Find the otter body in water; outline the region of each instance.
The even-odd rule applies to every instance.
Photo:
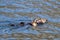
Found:
[[[38,19],[34,19],[30,24],[29,22],[29,25],[34,26],[38,26],[39,23],[40,25],[46,23],[47,21],[47,19],[41,18],[36,18]]]

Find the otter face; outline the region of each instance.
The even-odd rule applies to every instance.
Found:
[[[38,19],[33,20],[31,23],[27,23],[30,25],[35,27],[41,24],[43,24],[47,22],[47,20],[42,18]]]
[[[47,22],[47,20],[42,18],[38,19],[35,19],[34,22],[39,23],[43,23],[43,24]]]
[[[38,23],[39,23],[42,21],[40,20],[35,21]]]
[[[42,24],[43,23],[46,23],[48,21],[45,19],[41,19]]]

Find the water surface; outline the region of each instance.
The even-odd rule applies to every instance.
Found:
[[[0,40],[60,40],[60,0],[0,0]],[[34,29],[32,26],[26,25],[22,27],[23,26],[18,25],[20,21],[21,22],[22,21],[26,23],[30,22],[35,18],[40,18],[38,17],[42,18],[46,18],[48,21],[49,22],[43,25],[37,26],[38,27]],[[15,24],[15,26],[10,26],[11,23]]]

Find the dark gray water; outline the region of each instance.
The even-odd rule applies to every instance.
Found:
[[[60,40],[60,0],[0,0],[0,40]],[[37,26],[37,28],[33,28],[32,26],[26,25],[22,27],[23,26],[18,25],[19,22],[24,21],[26,23],[27,23],[34,19],[34,18],[38,18],[38,17],[42,18],[46,18],[48,21],[49,22],[43,25]],[[15,26],[10,26],[11,23],[15,24]]]

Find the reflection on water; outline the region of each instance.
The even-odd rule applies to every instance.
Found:
[[[59,35],[60,31],[60,13],[59,15],[60,11],[60,0],[0,0],[0,40],[60,40],[60,33]],[[31,20],[35,19],[33,18],[38,18],[38,17],[42,18],[46,18],[48,21],[49,22],[43,25],[37,26],[38,27],[34,29],[32,26],[27,25],[20,27],[22,26],[18,25],[20,21],[21,22],[22,21],[26,23],[31,22]],[[9,26],[11,25],[8,25],[12,23],[16,25],[14,26]]]

